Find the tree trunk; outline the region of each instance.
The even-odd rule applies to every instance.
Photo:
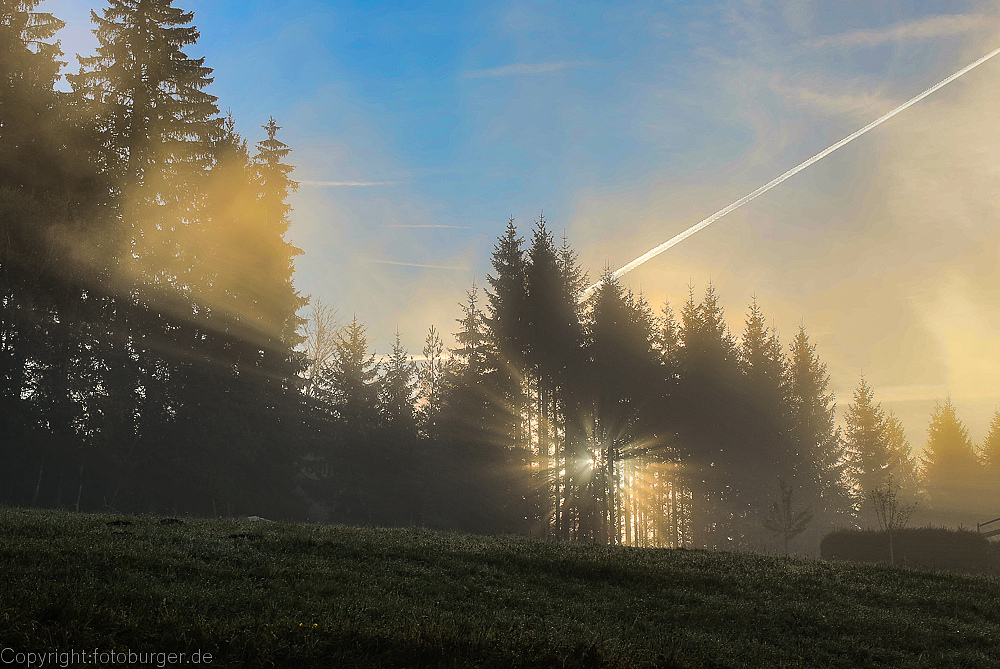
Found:
[[[40,490],[40,486],[42,481],[44,468],[44,461],[40,464],[38,476],[36,484],[31,503],[32,507],[36,506]]]
[[[76,512],[80,512],[80,505],[82,494],[84,465],[82,463],[80,467],[79,478],[78,491],[75,504],[75,508]]]

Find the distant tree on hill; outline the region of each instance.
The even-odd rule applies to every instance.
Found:
[[[423,433],[427,438],[432,440],[438,438],[437,423],[439,419],[442,406],[442,397],[448,361],[445,357],[444,344],[435,326],[431,325],[427,334],[422,352],[424,360],[418,365],[418,411]]]
[[[855,509],[860,517],[873,520],[864,509],[864,498],[870,491],[882,488],[892,479],[899,485],[908,486],[902,490],[907,495],[914,495],[914,462],[901,425],[894,415],[883,410],[880,403],[874,402],[874,391],[862,377],[845,417],[845,443],[849,460],[848,473],[855,487],[854,496]]]
[[[484,315],[480,307],[479,289],[473,280],[472,286],[466,293],[467,301],[462,306],[463,315],[458,321],[461,328],[456,335],[457,346],[453,352],[459,365],[470,374],[477,377],[485,373],[488,364],[486,335],[484,319]]]
[[[978,511],[983,509],[982,470],[967,430],[956,415],[950,396],[943,404],[936,402],[932,413],[925,450],[925,456],[922,460],[923,470],[923,481],[931,506],[937,509],[956,511]]]
[[[1000,409],[994,413],[987,435],[984,439],[981,451],[985,481],[984,491],[988,497],[985,501],[988,508],[996,509],[1000,516]]]
[[[392,432],[398,432],[416,435],[416,425],[415,404],[417,393],[416,377],[417,373],[417,366],[401,343],[400,334],[397,328],[393,345],[390,353],[382,365],[383,372],[380,384],[380,402],[385,422]]]

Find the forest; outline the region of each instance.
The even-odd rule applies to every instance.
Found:
[[[92,15],[98,48],[71,74],[56,38],[64,21],[36,9],[40,0],[0,0],[0,495],[0,503],[79,510],[304,519],[379,526],[405,525],[639,546],[774,550],[784,537],[800,550],[813,552],[821,536],[836,528],[875,526],[872,492],[891,489],[935,523],[968,525],[1000,514],[1000,412],[982,444],[973,444],[949,398],[934,408],[922,457],[915,457],[898,418],[881,407],[863,376],[838,425],[829,375],[804,325],[784,344],[755,299],[748,307],[741,333],[730,331],[714,285],[691,287],[683,305],[651,305],[604,270],[594,291],[567,238],[557,241],[542,215],[524,232],[510,219],[497,237],[485,282],[472,284],[445,333],[432,325],[418,357],[397,340],[379,356],[360,316],[342,323],[331,305],[298,293],[294,281],[295,258],[303,252],[289,240],[292,153],[275,118],[261,119],[260,140],[245,139],[211,93],[212,69],[191,53],[199,39],[192,12],[173,7],[174,0],[110,0]]]

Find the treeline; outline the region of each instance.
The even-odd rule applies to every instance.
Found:
[[[891,490],[902,504],[917,503],[919,518],[949,525],[987,520],[999,496],[1000,413],[978,454],[949,400],[934,407],[925,457],[915,459],[899,419],[874,400],[874,391],[863,377],[844,415],[844,429],[837,428],[829,377],[803,325],[785,347],[755,299],[749,306],[739,338],[730,331],[713,284],[698,301],[692,286],[678,316],[668,303],[655,312],[643,296],[625,289],[607,269],[593,290],[565,238],[558,247],[541,216],[526,243],[512,220],[494,247],[485,291],[473,284],[462,307],[454,350],[447,354],[435,327],[428,334],[421,363],[413,365],[397,339],[390,355],[379,364],[357,319],[339,328],[322,305],[311,321],[307,351],[329,351],[329,357],[311,354],[307,393],[329,408],[331,424],[340,424],[341,438],[309,449],[309,494],[322,518],[361,523],[385,501],[379,490],[405,491],[417,506],[402,506],[394,520],[477,531],[508,531],[544,537],[642,545],[775,549],[784,538],[768,514],[790,489],[793,517],[808,511],[802,543],[815,549],[824,533],[842,527],[878,527],[872,492]]]
[[[406,524],[636,545],[774,548],[776,539],[761,520],[784,499],[810,519],[798,540],[812,546],[831,528],[875,524],[867,495],[886,486],[945,514],[990,513],[1000,501],[1000,414],[978,454],[949,401],[934,410],[925,460],[915,461],[897,417],[881,408],[863,378],[838,430],[829,377],[804,327],[784,345],[754,299],[739,337],[730,331],[713,285],[677,307],[654,308],[605,271],[594,291],[567,240],[557,244],[541,216],[526,242],[511,219],[493,250],[486,286],[469,288],[451,351],[432,326],[417,364],[397,339],[388,355],[377,357],[359,318],[340,324],[333,309],[317,301],[307,322],[296,314],[307,305],[292,283],[296,250],[287,240],[291,167],[274,118],[252,150],[207,92],[212,70],[183,51],[197,41],[192,14],[172,7],[172,0],[112,0],[94,19],[99,44],[95,56],[81,59],[69,92],[59,92],[58,18],[33,11],[38,0],[0,0],[0,435],[0,500],[15,504],[216,515],[258,515],[386,525]]]

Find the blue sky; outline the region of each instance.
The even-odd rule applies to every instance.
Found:
[[[408,348],[418,354],[428,325],[452,333],[465,291],[474,279],[482,286],[493,242],[512,214],[526,236],[541,210],[557,236],[565,232],[593,277],[608,263],[616,268],[752,190],[999,45],[1000,5],[995,1],[723,0],[719,2],[369,2],[176,0],[175,6],[194,11],[202,39],[187,51],[215,69],[214,93],[248,139],[258,141],[269,115],[276,117],[302,185],[294,200],[292,240],[306,251],[298,262],[297,287],[365,320],[381,353],[398,327]],[[978,440],[1000,400],[1000,368],[997,205],[1000,60],[985,65],[629,275],[626,284],[644,291],[657,308],[667,299],[678,308],[692,283],[698,295],[714,279],[736,331],[754,292],[786,342],[803,321],[829,366],[840,407],[845,407],[863,369],[880,399],[899,413],[915,446],[923,444],[931,403],[949,393]],[[97,0],[44,0],[41,7],[70,23],[60,36],[68,54],[93,48],[86,16]]]

